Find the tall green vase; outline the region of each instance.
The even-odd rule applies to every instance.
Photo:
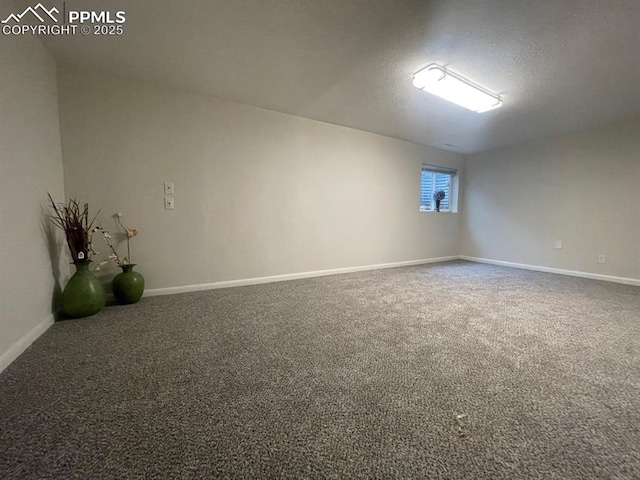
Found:
[[[89,271],[89,262],[83,262],[79,263],[75,263],[76,272],[69,280],[62,294],[62,308],[65,315],[72,318],[77,318],[89,316],[96,314],[104,307],[106,299],[104,289],[101,283],[95,275]]]
[[[112,284],[114,296],[115,296],[119,304],[130,304],[137,303],[141,298],[143,294],[145,286],[145,281],[143,276],[138,272],[133,271],[133,267],[137,264],[130,264],[128,265],[122,265],[121,267],[123,271],[114,277]]]

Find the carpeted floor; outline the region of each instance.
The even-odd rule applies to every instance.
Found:
[[[144,299],[138,305],[109,307],[93,318],[58,322],[0,376],[0,478],[245,478],[640,479],[640,288],[563,276],[463,262],[452,262]]]

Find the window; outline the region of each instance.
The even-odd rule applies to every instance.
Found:
[[[421,199],[420,206],[420,211],[425,212],[433,212],[437,211],[436,201],[434,198],[434,194],[439,191],[444,192],[444,196],[440,201],[439,212],[450,212],[452,205],[452,193],[453,177],[456,173],[456,170],[424,164],[423,163],[421,174],[421,186],[420,195]]]

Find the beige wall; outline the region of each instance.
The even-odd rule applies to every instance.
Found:
[[[103,208],[103,226],[114,229],[111,213],[122,212],[124,221],[141,232],[133,243],[133,258],[147,279],[148,288],[168,287],[458,255],[460,214],[419,213],[420,170],[422,162],[462,168],[464,159],[458,155],[373,134],[161,87],[138,81],[61,67],[59,77],[61,121],[67,193],[88,199],[92,206]],[[164,210],[163,183],[166,179],[175,183],[175,211]]]
[[[59,282],[65,282],[68,275],[66,259],[58,259],[62,250],[54,240],[50,250],[46,232],[50,228],[43,220],[43,208],[46,204],[46,192],[50,193],[62,201],[64,196],[55,63],[37,39],[30,36],[16,37],[4,36],[0,45],[0,116],[2,120],[0,131],[0,149],[2,156],[0,178],[0,246],[0,371],[38,335],[51,321],[53,293]]]
[[[462,255],[634,279],[640,279],[640,122],[636,121],[570,135],[523,144],[467,157],[467,180],[463,196],[464,226],[461,230]],[[563,249],[554,249],[554,240],[563,240]],[[606,264],[597,263],[597,255],[606,255]]]

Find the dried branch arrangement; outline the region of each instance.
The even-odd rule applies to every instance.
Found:
[[[67,203],[56,203],[49,193],[48,196],[54,214],[49,216],[50,220],[65,233],[66,240],[74,263],[90,262],[93,252],[91,242],[91,236],[93,224],[99,212],[90,220],[88,203],[84,203],[82,208],[76,199],[69,199]]]

